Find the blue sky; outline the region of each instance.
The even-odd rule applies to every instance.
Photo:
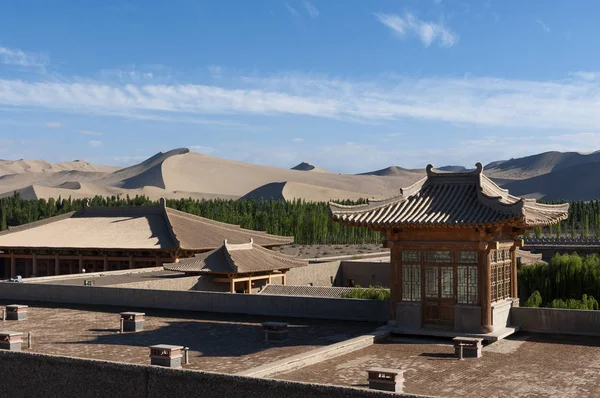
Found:
[[[538,1],[360,0],[150,1],[7,0],[0,3],[0,159],[32,158],[59,161],[82,159],[101,164],[130,165],[161,151],[182,147],[225,158],[284,167],[306,161],[336,172],[361,172],[393,165],[408,167],[454,164],[470,165],[552,150],[588,152],[600,149],[600,26],[597,22],[600,6],[598,1]]]

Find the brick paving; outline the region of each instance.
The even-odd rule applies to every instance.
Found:
[[[309,381],[319,383],[344,385],[368,388],[366,370],[372,367],[405,369],[405,393],[447,397],[600,397],[600,338],[525,334],[520,333],[509,338],[484,347],[482,358],[459,361],[453,357],[454,350],[449,340],[394,338],[385,343],[377,344],[355,352],[285,374],[280,374],[274,378],[294,381]]]
[[[368,323],[291,319],[228,314],[217,314],[113,307],[55,306],[29,303],[28,319],[23,321],[0,321],[0,330],[23,332],[25,343],[27,332],[32,332],[33,352],[74,357],[107,360],[130,363],[149,364],[149,345],[170,344],[190,347],[190,363],[183,368],[229,373],[234,373],[248,369],[373,331],[378,325]],[[265,321],[286,321],[290,323],[289,340],[283,343],[266,345],[261,324]],[[143,332],[119,334],[119,314],[123,311],[138,311],[146,313]],[[0,302],[1,306],[14,303]]]

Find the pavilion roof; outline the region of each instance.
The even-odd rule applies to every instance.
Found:
[[[163,266],[165,270],[182,272],[214,274],[241,274],[255,272],[261,272],[281,270],[304,266],[308,265],[308,261],[284,255],[278,253],[255,244],[251,239],[249,243],[239,244],[233,244],[225,240],[222,246],[212,251],[198,254],[194,257],[180,260],[178,263],[170,263]]]
[[[508,224],[520,227],[532,227],[549,225],[566,219],[568,215],[568,204],[549,205],[537,203],[535,199],[520,198],[509,194],[508,190],[501,188],[482,173],[483,169],[482,163],[477,163],[475,171],[455,173],[435,170],[432,165],[427,165],[427,176],[409,187],[400,189],[400,195],[384,200],[372,200],[367,204],[350,206],[330,203],[329,207],[333,220],[349,225],[369,227],[375,229],[383,229],[391,227],[449,226],[480,226],[494,224]]]
[[[244,229],[237,225],[228,224],[189,214],[166,207],[163,199],[159,206],[117,207],[89,207],[85,204],[83,209],[47,219],[10,228],[0,233],[0,248],[61,248],[117,250],[145,250],[150,249],[161,250],[178,249],[202,252],[211,250],[220,246],[225,238],[234,243],[246,242],[251,238],[259,245],[267,247],[285,245],[293,242],[293,237],[271,235],[264,232]]]

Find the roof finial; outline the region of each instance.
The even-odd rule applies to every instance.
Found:
[[[159,202],[160,206],[164,208],[165,206],[166,208],[166,201],[164,197],[160,197]]]
[[[89,200],[88,198],[84,198],[82,201],[82,209],[84,210],[89,207]]]
[[[253,243],[253,239],[251,236],[250,241],[251,246]]]
[[[227,246],[227,239],[224,239],[224,241],[223,245],[226,246]]]
[[[475,169],[476,174],[481,174],[483,170],[483,166],[482,163],[478,162],[476,164],[476,171]]]
[[[432,164],[428,164],[426,167],[426,171],[429,176],[433,174],[433,166]]]

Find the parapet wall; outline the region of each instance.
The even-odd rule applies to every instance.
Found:
[[[542,308],[512,307],[510,311],[510,323],[514,326],[519,326],[520,330],[530,332],[563,334],[586,335],[591,335],[600,336],[600,311]]]
[[[264,379],[187,370],[178,370],[158,367],[63,357],[21,352],[0,351],[0,373],[3,379],[0,389],[0,395],[8,397],[118,397],[141,398],[185,397],[200,396],[204,398],[239,397],[288,398],[321,397],[335,398],[350,397],[391,397],[388,393],[360,389]],[[395,397],[417,397],[412,395],[396,394]]]
[[[256,315],[362,321],[386,323],[389,315],[389,301],[374,300],[317,298],[313,297],[278,296],[194,291],[171,291],[110,287],[96,287],[4,282],[0,284],[0,299],[15,301],[31,301],[96,305],[106,305],[122,307],[171,309],[175,310],[249,314]]]

